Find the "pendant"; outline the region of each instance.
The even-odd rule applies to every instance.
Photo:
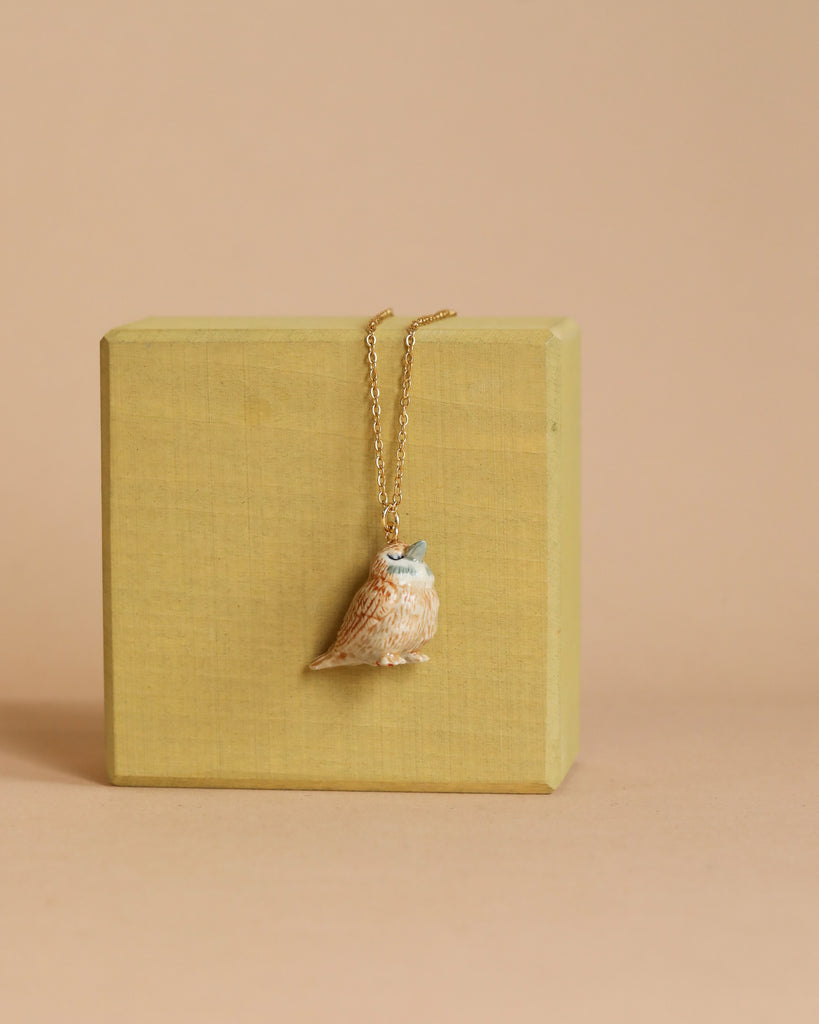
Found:
[[[396,541],[389,544],[376,555],[370,567],[368,579],[354,596],[342,622],[335,640],[327,652],[314,659],[309,666],[313,670],[360,664],[391,666],[430,660],[419,650],[436,632],[439,600],[434,587],[434,576],[424,560],[427,542],[420,540],[409,546]]]

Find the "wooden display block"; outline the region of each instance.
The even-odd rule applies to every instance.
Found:
[[[440,791],[549,792],[561,781],[577,752],[579,683],[579,334],[571,319],[454,317],[420,329],[416,344],[401,515],[401,540],[424,539],[441,602],[438,633],[426,648],[430,661],[390,668],[348,667],[311,672],[306,664],[328,646],[374,554],[382,544],[365,355],[365,318],[148,319],[110,331],[101,342],[105,680],[108,773],[116,784]],[[401,354],[407,318],[395,317],[377,330],[385,451],[391,487]]]

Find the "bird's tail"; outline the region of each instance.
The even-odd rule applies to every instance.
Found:
[[[332,649],[319,656],[309,663],[309,668],[314,670],[330,668],[344,665],[355,664],[356,662],[343,653],[337,653]]]

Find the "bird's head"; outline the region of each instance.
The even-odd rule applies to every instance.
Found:
[[[420,540],[409,546],[398,541],[389,544],[376,555],[370,567],[370,576],[390,580],[400,585],[432,585],[435,578],[424,560],[426,545],[425,540]]]

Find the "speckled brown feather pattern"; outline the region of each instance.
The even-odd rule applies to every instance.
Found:
[[[392,610],[401,604],[398,584],[387,578],[369,579],[356,593],[345,615],[332,648],[338,651],[346,651],[350,654],[369,651],[372,646],[372,632],[384,631]]]

